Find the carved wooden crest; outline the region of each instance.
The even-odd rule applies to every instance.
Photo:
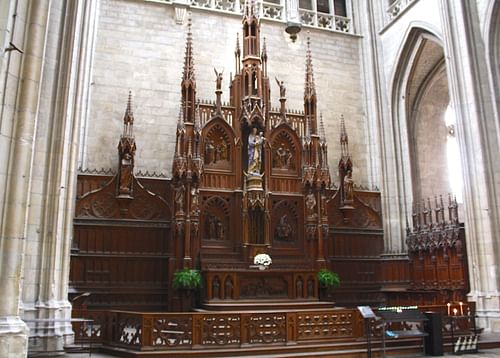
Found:
[[[332,198],[328,201],[327,208],[329,215],[329,223],[335,227],[347,227],[363,229],[382,229],[382,220],[379,206],[376,201],[379,193],[371,192],[354,191],[354,198],[351,207],[348,211],[344,210],[341,210],[341,205],[340,190],[337,190]]]
[[[171,209],[166,201],[158,195],[149,191],[133,176],[132,180],[134,188],[134,198],[124,198],[116,195],[116,191],[118,176],[114,176],[104,187],[88,193],[82,196],[76,203],[76,213],[75,217],[79,219],[83,218],[88,219],[121,219],[144,220],[155,220],[166,221],[171,218]]]

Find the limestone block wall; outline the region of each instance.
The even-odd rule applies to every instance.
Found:
[[[83,168],[115,168],[117,164],[116,146],[121,129],[128,89],[134,92],[135,131],[138,148],[136,160],[137,170],[170,174],[174,147],[175,131],[179,108],[181,78],[187,25],[175,24],[173,5],[149,2],[120,0],[104,0],[100,3],[90,86],[90,96],[85,134],[80,143],[83,147],[80,161]],[[354,175],[358,184],[367,185],[367,173],[366,122],[364,110],[359,36],[310,29],[312,55],[318,98],[318,110],[323,113],[329,146],[329,157],[332,175],[335,181],[340,150],[339,143],[340,114],[344,114],[355,166]],[[224,71],[223,100],[228,101],[230,72],[234,72],[234,51],[237,33],[241,34],[241,16],[212,12],[192,8],[193,38],[198,99],[215,99],[215,78],[213,67]],[[300,33],[297,42],[292,43],[285,32],[283,23],[263,19],[261,29],[261,37],[266,39],[268,58],[268,71],[272,86],[272,106],[279,107],[278,90],[274,77],[284,81],[287,89],[287,108],[303,110],[303,100],[306,42],[306,30]]]

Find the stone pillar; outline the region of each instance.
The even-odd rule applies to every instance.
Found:
[[[362,50],[363,82],[365,104],[366,108],[366,125],[368,152],[368,185],[380,187],[381,193],[381,203],[383,216],[384,240],[384,249],[386,253],[400,253],[406,250],[404,233],[405,213],[405,179],[398,167],[402,161],[401,149],[398,145],[399,132],[394,124],[397,116],[391,114],[390,96],[387,89],[391,87],[386,82],[384,63],[383,50],[378,32],[383,25],[383,20],[385,15],[386,3],[354,0],[352,4],[354,12],[359,15],[353,18],[354,24],[358,31],[363,34],[361,50]]]
[[[49,0],[40,0],[30,4],[27,29],[27,39],[24,45],[23,61],[20,73],[17,104],[13,113],[13,118],[0,118],[2,125],[8,121],[13,123],[12,137],[8,147],[2,153],[9,152],[6,176],[4,209],[1,225],[2,230],[0,234],[0,286],[2,290],[0,297],[0,357],[21,357],[26,354],[27,338],[27,326],[19,319],[19,306],[22,281],[21,277],[23,264],[26,232],[26,219],[29,206],[29,194],[32,183],[31,178],[34,138],[38,116],[40,86],[43,76],[44,54],[50,4]]]
[[[499,272],[500,251],[498,240],[500,235],[499,222],[498,192],[500,184],[493,179],[500,173],[498,131],[494,120],[496,114],[493,104],[493,95],[488,84],[488,68],[480,29],[476,5],[465,1],[453,1],[441,0],[441,19],[443,24],[444,44],[450,87],[451,102],[456,114],[458,139],[463,164],[465,225],[471,290],[468,298],[476,303],[479,325],[489,331],[500,331],[500,289],[498,280]]]
[[[33,184],[29,194],[31,203],[27,218],[27,227],[24,278],[22,297],[23,319],[52,319],[56,322],[31,333],[44,337],[37,340],[35,350],[61,350],[64,344],[72,343],[73,335],[72,326],[68,320],[71,316],[71,305],[68,299],[68,287],[70,260],[70,250],[73,233],[73,224],[77,169],[80,122],[85,113],[85,96],[88,92],[90,78],[87,74],[90,70],[89,53],[92,49],[94,23],[91,21],[97,2],[81,0],[68,2],[63,0],[51,0],[50,21],[46,43],[44,74],[41,90],[37,129],[36,130],[31,179]]]

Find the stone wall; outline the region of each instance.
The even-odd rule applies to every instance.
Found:
[[[175,131],[179,108],[180,88],[187,24],[176,24],[173,5],[139,1],[115,0],[103,0],[100,5],[89,107],[89,113],[82,166],[87,168],[116,167],[117,159],[116,145],[121,131],[128,89],[134,92],[135,133],[138,147],[136,165],[138,170],[170,174],[174,147]],[[344,114],[355,166],[354,173],[356,182],[367,185],[367,153],[360,65],[360,37],[353,35],[310,29],[312,55],[318,98],[318,110],[323,113],[329,145],[329,156],[332,175],[335,181],[340,150],[339,145],[340,114]],[[234,72],[234,51],[237,33],[241,33],[241,16],[192,8],[192,13],[195,66],[198,99],[215,99],[215,78],[213,67],[224,71],[223,100],[228,100],[230,72]],[[274,77],[284,81],[287,88],[287,107],[302,111],[303,104],[306,40],[307,34],[305,28],[299,35],[298,41],[293,44],[284,30],[283,23],[263,19],[261,29],[261,36],[266,38],[268,57],[268,72],[272,83],[272,107],[279,107],[278,90]]]

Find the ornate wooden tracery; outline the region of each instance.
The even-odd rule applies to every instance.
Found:
[[[140,295],[129,305],[114,301],[117,294],[112,288],[104,295],[94,294],[102,304],[118,308],[140,307],[175,310],[181,308],[182,296],[170,287],[173,272],[184,267],[201,268],[205,277],[204,297],[207,307],[217,301],[282,299],[287,300],[318,300],[317,270],[326,267],[339,272],[343,283],[333,299],[344,305],[379,304],[392,295],[384,295],[384,287],[396,282],[399,289],[409,286],[410,274],[408,261],[384,259],[382,221],[379,193],[355,188],[352,159],[348,149],[348,138],[343,118],[340,131],[341,157],[339,161],[340,186],[332,190],[328,162],[328,149],[322,117],[317,114],[317,99],[309,40],[306,57],[303,113],[286,109],[286,89],[283,81],[276,80],[280,94],[280,111],[271,111],[270,94],[271,86],[267,70],[267,48],[260,46],[260,24],[252,0],[245,4],[243,23],[243,52],[237,42],[235,53],[236,71],[230,86],[230,104],[223,105],[221,101],[223,73],[215,70],[215,101],[197,101],[191,29],[189,24],[181,85],[182,99],[177,128],[171,180],[138,179],[133,173],[136,146],[132,131],[134,122],[130,98],[124,119],[124,130],[119,143],[118,173],[113,177],[81,176],[79,180],[80,194],[77,201],[75,224],[75,248],[72,260],[72,282],[79,293],[89,290],[104,292],[106,285],[128,290],[126,274],[132,282],[145,285]],[[436,235],[436,226],[410,234],[408,240],[414,280],[430,277],[445,266],[443,262],[449,256],[452,271],[463,269],[463,261],[459,261],[460,243],[455,232],[448,226]],[[412,285],[415,290],[447,288],[455,290],[465,285],[463,276],[445,283],[434,280],[424,286]],[[254,268],[252,258],[259,253],[269,253],[273,259],[272,269],[261,272]],[[434,265],[417,263],[417,256],[429,256],[427,260],[438,262]],[[147,296],[148,289],[156,295],[153,302]],[[210,334],[205,341],[212,342]]]

